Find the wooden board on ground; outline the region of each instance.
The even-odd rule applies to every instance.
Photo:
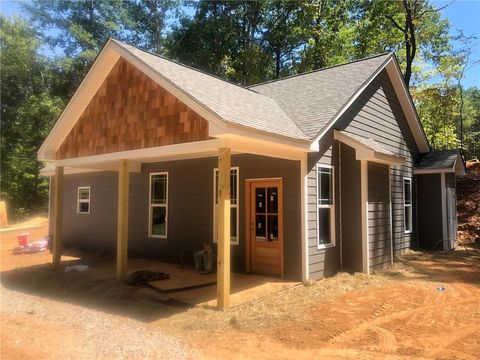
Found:
[[[190,271],[186,271],[182,269],[178,268],[174,272],[170,272],[170,279],[152,281],[147,283],[147,285],[155,289],[159,290],[163,292],[171,292],[184,290],[191,289],[204,286],[212,285],[216,284],[216,273],[205,274],[203,275]]]

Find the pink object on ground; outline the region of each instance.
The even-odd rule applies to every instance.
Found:
[[[28,242],[28,233],[21,233],[23,234],[18,234],[17,237],[18,245],[21,246],[27,246]]]

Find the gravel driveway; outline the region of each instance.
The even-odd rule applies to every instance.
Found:
[[[30,295],[8,289],[1,285],[1,299],[2,359],[20,358],[79,359],[143,359],[147,358],[164,359],[181,359],[194,357],[177,340],[158,331],[152,331],[146,323],[80,306]]]

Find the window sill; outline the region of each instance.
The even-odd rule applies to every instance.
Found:
[[[404,234],[407,235],[411,234],[414,232],[411,230],[409,231],[404,231]]]
[[[166,234],[165,236],[161,235],[149,235],[149,238],[162,239],[167,239],[167,238]]]
[[[335,247],[335,246],[334,242],[333,244],[327,244],[317,245],[317,250],[319,250]]]

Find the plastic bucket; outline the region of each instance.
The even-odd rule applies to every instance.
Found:
[[[205,253],[203,256],[204,270],[208,272],[212,271],[212,254],[210,253]]]
[[[203,251],[198,251],[194,253],[194,259],[195,269],[198,270],[202,270],[203,264]]]
[[[27,246],[28,242],[28,233],[21,233],[23,234],[18,234],[17,237],[18,245],[21,246]]]

